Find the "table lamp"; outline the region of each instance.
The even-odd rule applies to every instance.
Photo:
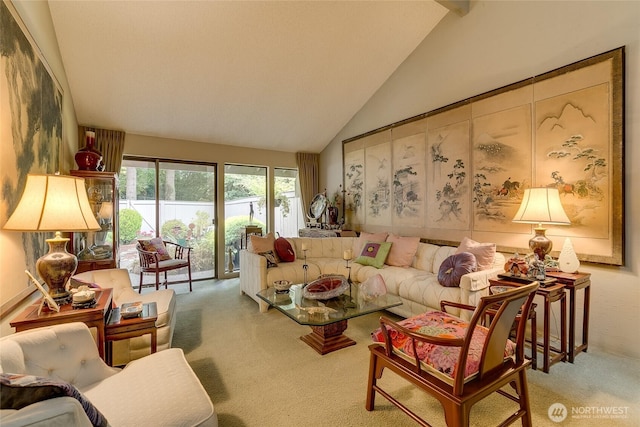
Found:
[[[529,248],[537,255],[539,260],[544,260],[546,255],[552,250],[552,241],[547,238],[545,234],[546,229],[542,226],[543,224],[558,225],[569,225],[570,221],[565,212],[560,201],[559,192],[557,188],[531,188],[525,190],[521,204],[518,211],[513,219],[513,222],[535,224],[539,225],[535,229],[535,234],[529,241]]]
[[[55,232],[55,237],[46,240],[49,246],[49,252],[36,261],[36,270],[48,287],[50,296],[59,304],[64,304],[70,301],[70,296],[64,287],[77,268],[77,260],[76,256],[67,252],[66,247],[69,238],[63,238],[60,232],[82,232],[100,230],[100,226],[95,218],[89,203],[83,179],[70,176],[28,174],[24,191],[17,206],[3,228],[5,230],[28,232]]]

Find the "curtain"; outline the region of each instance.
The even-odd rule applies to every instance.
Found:
[[[125,132],[121,131],[79,126],[79,148],[85,147],[85,133],[88,129],[96,132],[95,148],[102,153],[103,159],[105,166],[104,171],[120,173],[123,156],[125,136]]]
[[[298,152],[296,155],[296,161],[298,169],[299,182],[300,186],[303,211],[306,217],[311,202],[318,192],[319,182],[319,154]]]

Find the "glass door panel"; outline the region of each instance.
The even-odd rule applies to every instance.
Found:
[[[225,168],[224,180],[225,198],[225,271],[229,273],[239,270],[239,250],[245,246],[247,226],[261,228],[263,234],[267,233],[267,206],[266,202],[267,186],[267,167],[262,167],[227,164]]]
[[[275,232],[284,237],[297,237],[299,228],[304,228],[305,224],[304,218],[302,214],[301,199],[296,192],[298,175],[298,171],[294,169],[274,168],[274,196],[275,200],[274,213],[274,224]]]

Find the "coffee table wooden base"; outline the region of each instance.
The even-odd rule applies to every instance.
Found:
[[[321,326],[310,326],[313,332],[299,338],[306,343],[321,355],[350,346],[355,345],[357,342],[342,334],[347,328],[347,320],[343,320],[341,321]]]

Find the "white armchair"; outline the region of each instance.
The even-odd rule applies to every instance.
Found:
[[[71,323],[29,330],[0,338],[0,370],[4,373],[32,375],[69,383],[81,392],[84,396],[106,419],[110,426],[217,426],[217,417],[210,399],[199,380],[188,364],[181,349],[170,349],[153,354],[130,363],[123,369],[111,368],[102,361],[88,327],[82,323]],[[5,426],[47,426],[64,425],[85,426],[91,424],[81,405],[73,397],[57,397],[28,405],[20,409],[4,409],[0,411],[0,425]]]
[[[172,339],[176,318],[175,314],[176,306],[174,289],[166,289],[140,294],[133,289],[128,271],[124,269],[104,269],[84,272],[72,277],[72,281],[77,280],[96,284],[103,288],[113,288],[113,301],[116,307],[128,302],[142,301],[143,303],[156,302],[158,314],[158,318],[156,322],[157,332],[157,351],[163,350],[171,347]],[[133,360],[146,356],[150,353],[150,336],[148,334],[142,336],[113,342],[113,365],[123,365]]]

